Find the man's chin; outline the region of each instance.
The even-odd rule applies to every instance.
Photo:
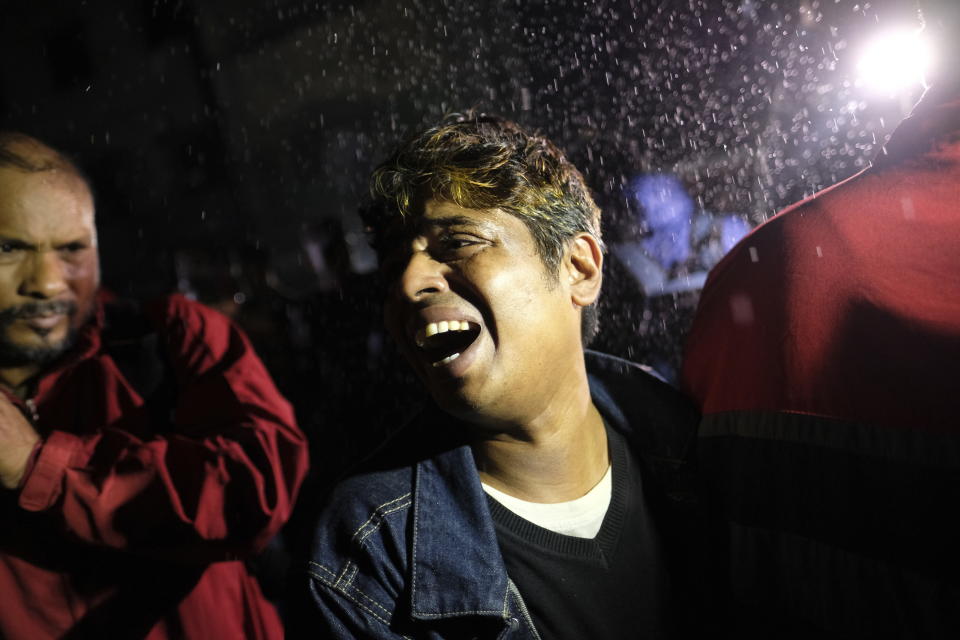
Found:
[[[72,347],[75,341],[75,332],[69,329],[62,336],[56,337],[51,335],[43,336],[37,336],[29,340],[19,340],[11,337],[5,332],[0,334],[0,368],[7,368],[29,366],[45,366],[57,360]]]
[[[468,393],[462,386],[452,386],[441,389],[434,387],[429,389],[433,401],[443,411],[463,421],[471,423],[481,423],[485,421],[486,414],[490,412],[488,406],[485,411],[484,405],[475,394]]]
[[[92,296],[87,304],[79,306],[75,303],[32,303],[0,310],[0,368],[26,367],[30,366],[43,368],[57,360],[73,347],[81,328],[87,324],[93,316],[95,305]]]

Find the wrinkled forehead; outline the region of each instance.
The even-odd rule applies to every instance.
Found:
[[[25,171],[8,167],[0,167],[0,222],[5,226],[40,228],[38,226],[87,227],[94,231],[94,210],[93,197],[84,179],[68,169],[57,168],[40,171]]]
[[[448,199],[431,198],[416,208],[412,207],[406,215],[395,215],[382,223],[377,234],[384,250],[389,251],[394,247],[408,245],[412,239],[418,236],[456,227],[482,229],[503,226],[495,224],[497,220],[509,216],[523,222],[521,218],[513,212],[497,208],[489,209],[471,209],[460,206]]]

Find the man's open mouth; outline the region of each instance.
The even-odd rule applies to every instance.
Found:
[[[463,320],[450,320],[425,324],[415,335],[415,342],[418,348],[426,355],[426,359],[436,368],[445,365],[455,360],[476,340],[480,333],[480,327],[479,323]]]

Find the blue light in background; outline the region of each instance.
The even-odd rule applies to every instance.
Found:
[[[690,256],[690,225],[695,205],[678,179],[670,174],[648,174],[640,176],[633,181],[631,192],[642,209],[642,213],[649,235],[642,240],[643,250],[663,268],[668,269],[674,265],[688,260]]]
[[[682,292],[700,290],[709,270],[752,229],[751,224],[738,214],[717,214],[697,208],[680,179],[670,174],[642,174],[631,182],[629,192],[639,206],[644,232],[641,237],[616,243],[612,248],[627,269],[640,285],[645,295],[652,297]]]

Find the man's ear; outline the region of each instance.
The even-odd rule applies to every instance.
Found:
[[[599,295],[602,282],[602,274],[603,256],[599,241],[592,235],[582,231],[574,237],[568,244],[564,261],[565,275],[568,279],[568,286],[570,290],[572,303],[580,307],[585,307],[596,301]]]

